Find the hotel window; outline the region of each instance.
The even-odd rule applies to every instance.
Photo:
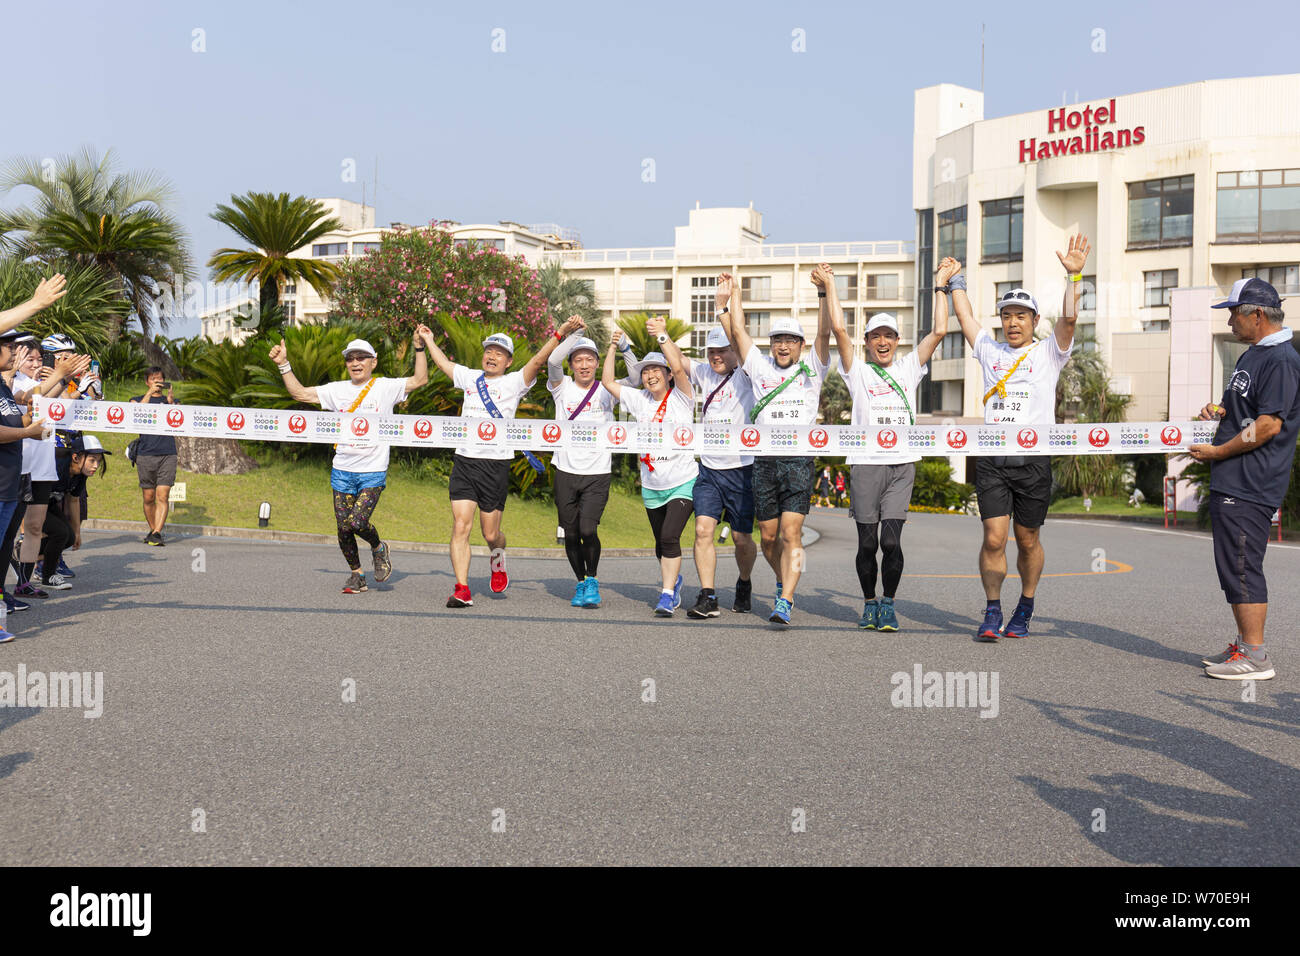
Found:
[[[999,282],[995,284],[995,292],[993,301],[994,307],[994,315],[1000,315],[1000,311],[998,305],[1005,293],[1019,287],[1019,283],[1011,280],[1006,282]]]
[[[843,308],[842,311],[846,330],[851,339],[854,337],[855,331],[854,326],[856,309],[851,308]]]
[[[961,331],[947,333],[940,344],[939,350],[935,358],[944,359],[962,359],[964,354],[963,335]]]
[[[966,258],[967,208],[963,206],[937,214],[938,233],[938,259],[950,256],[964,262]]]
[[[296,301],[292,300],[282,300],[280,302],[284,318],[291,321],[296,319]]]
[[[745,312],[746,330],[752,338],[767,338],[770,332],[771,316],[771,311],[763,311],[759,312]]]
[[[1285,265],[1281,266],[1249,268],[1242,270],[1242,278],[1261,278],[1273,285],[1281,296],[1300,294],[1300,265]]]
[[[1080,296],[1078,304],[1079,315],[1095,314],[1097,300],[1095,275],[1084,275],[1080,281]]]
[[[866,298],[870,300],[897,300],[899,296],[899,276],[896,272],[889,274],[871,274],[866,276]]]
[[[1170,293],[1178,285],[1178,270],[1173,270],[1144,271],[1144,307],[1148,308],[1170,306]]]
[[[706,343],[708,328],[696,327],[692,329],[690,336],[690,347],[699,355],[703,357],[706,356]]]
[[[768,302],[772,301],[771,290],[771,277],[767,276],[741,277],[742,300],[748,302]]]
[[[381,242],[354,242],[352,245],[352,251],[353,255],[363,255],[371,251],[376,251],[381,247]]]
[[[1219,173],[1217,177],[1216,230],[1219,241],[1251,241],[1255,242],[1293,240],[1300,238],[1300,169],[1245,171]]]
[[[285,284],[281,293],[282,296],[296,295],[296,284],[292,282]]]
[[[857,301],[857,274],[850,275],[834,275],[834,279],[837,295],[841,302],[846,301]]]
[[[1128,248],[1156,248],[1191,245],[1193,214],[1193,175],[1183,176],[1128,184]]]
[[[672,299],[672,278],[661,278],[659,279],[645,279],[644,298],[646,303],[670,303]]]
[[[692,277],[691,282],[692,291],[690,301],[691,319],[692,325],[704,325],[712,322],[714,317],[716,277]]]
[[[1018,261],[1022,260],[1023,234],[1023,196],[982,202],[981,251],[981,262],[997,262]]]
[[[347,255],[348,249],[348,244],[345,242],[341,243],[323,243],[313,244],[312,251],[312,257],[322,257],[343,256]]]

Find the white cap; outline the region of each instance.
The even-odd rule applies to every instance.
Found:
[[[513,342],[510,336],[503,333],[493,333],[483,340],[482,346],[485,348],[491,345],[499,347],[507,351],[512,357],[514,352]]]
[[[569,352],[570,358],[580,350],[587,350],[592,352],[599,358],[600,354],[595,342],[589,338],[585,337],[580,337],[576,339]]]
[[[669,367],[668,362],[662,353],[658,352],[651,352],[646,354],[636,366],[637,375],[648,366],[655,365],[661,366],[668,370]]]
[[[790,317],[782,317],[772,321],[769,332],[769,339],[782,335],[795,336],[802,340],[806,338],[802,327],[798,321]]]
[[[706,349],[723,349],[730,348],[731,344],[724,330],[721,326],[716,326],[709,329],[706,338]]]
[[[1011,307],[1030,308],[1036,316],[1039,312],[1037,303],[1033,296],[1022,288],[1014,288],[1004,293],[997,303],[997,309],[999,316],[1003,308]]]
[[[345,358],[350,352],[362,352],[377,358],[377,354],[368,341],[361,339],[354,339],[349,342],[342,352]]]
[[[892,314],[888,313],[878,313],[872,316],[868,323],[864,334],[868,335],[873,331],[880,328],[892,329],[896,334],[900,333],[898,322]]]

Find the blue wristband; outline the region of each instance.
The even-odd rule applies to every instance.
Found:
[[[951,291],[961,290],[966,292],[966,281],[964,275],[958,274],[952,277],[949,281],[948,286]]]

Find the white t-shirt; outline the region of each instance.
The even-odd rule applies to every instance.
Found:
[[[23,440],[22,453],[22,474],[30,474],[31,481],[57,481],[58,477],[55,462],[55,442],[29,438]],[[15,374],[12,389],[13,394],[26,392],[30,393],[39,388],[39,382],[29,377],[25,373],[19,372]]]
[[[737,367],[725,386],[721,387],[703,415],[702,423],[742,425],[749,424],[749,415],[754,403],[753,386],[743,368]],[[705,403],[727,376],[717,373],[707,361],[690,361],[690,377],[701,403]],[[700,462],[706,467],[716,470],[725,470],[752,465],[754,456],[745,455],[735,456],[701,455]]]
[[[746,357],[743,368],[751,380],[755,404],[784,381],[792,376],[797,378],[761,411],[756,423],[770,425],[811,425],[816,423],[821,389],[827,367],[818,357],[815,349],[805,349],[800,360],[807,365],[811,375],[804,375],[799,369],[799,361],[786,369],[778,369],[754,344]]]
[[[338,470],[357,473],[385,472],[389,463],[390,447],[385,441],[369,445],[338,443],[333,461],[333,467]],[[374,383],[358,407],[353,410],[357,413],[391,414],[396,404],[404,399],[406,378],[374,378]],[[366,384],[356,385],[347,380],[328,383],[315,387],[323,410],[348,412]]]
[[[920,365],[917,354],[913,351],[895,360],[885,368],[863,360],[856,360],[846,374],[841,359],[837,364],[837,370],[845,382],[852,398],[852,425],[865,427],[902,426],[913,424],[917,405],[916,392],[920,381],[928,373],[928,366]],[[920,461],[922,456],[918,454],[859,453],[847,456],[846,464],[896,464]],[[888,374],[901,389],[906,397],[906,404],[898,392],[876,369]]]
[[[560,448],[554,453],[552,463],[557,470],[576,475],[592,475],[609,474],[611,470],[611,453],[600,449]],[[555,402],[555,421],[567,421],[591,388],[578,386],[570,376],[564,376],[555,386],[548,380],[547,386]],[[577,423],[596,424],[613,421],[616,398],[596,380],[596,391],[581,412],[572,420]]]
[[[522,370],[491,378],[487,378],[485,382],[489,396],[504,418],[514,418],[521,398],[531,389],[531,385],[525,384]],[[457,363],[454,367],[453,385],[464,392],[462,417],[468,419],[490,419],[494,417],[486,409],[480,397],[476,383],[484,373]],[[495,460],[512,460],[516,454],[515,450],[506,449],[500,450],[457,448],[455,453],[464,457]]]
[[[1072,350],[1060,348],[1054,334],[1020,349],[1013,349],[1005,343],[999,343],[987,330],[981,329],[975,340],[973,354],[983,372],[982,398],[1007,372],[1022,354],[1028,353],[1005,384],[1006,399],[995,393],[985,405],[985,423],[1054,424],[1056,391],[1059,374],[1069,359]]]
[[[698,477],[698,465],[693,455],[686,453],[670,453],[651,457],[652,472],[644,462],[640,462],[642,488],[661,491],[677,487]],[[652,423],[661,402],[645,390],[623,387],[620,402],[640,423]],[[662,420],[665,425],[682,423],[691,425],[694,421],[694,397],[677,388],[672,388]]]

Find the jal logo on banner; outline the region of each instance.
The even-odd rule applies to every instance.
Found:
[[[822,449],[826,447],[829,441],[829,436],[826,430],[818,428],[810,431],[808,437],[809,445],[815,449]]]
[[[1181,442],[1182,436],[1181,430],[1175,426],[1169,425],[1164,428],[1161,433],[1161,441],[1166,446],[1176,446]]]
[[[961,449],[966,446],[968,438],[967,433],[962,429],[952,429],[948,432],[946,440],[948,445],[954,449]]]
[[[419,419],[414,423],[413,432],[416,438],[421,439],[427,439],[431,436],[433,429],[432,423],[426,419]]]
[[[619,424],[608,429],[607,433],[607,437],[610,443],[614,445],[620,446],[624,445],[627,439],[627,429]]]
[[[897,433],[892,429],[883,429],[877,433],[876,437],[878,445],[882,448],[887,450],[892,449],[896,446],[898,438]]]
[[[359,437],[363,437],[369,432],[369,422],[363,418],[354,418],[351,422],[351,430],[354,436]]]
[[[748,427],[742,430],[740,438],[742,445],[748,448],[754,448],[759,445],[761,438],[761,432],[756,428]]]
[[[185,415],[181,409],[173,407],[169,409],[166,415],[166,422],[169,427],[178,428],[182,426],[185,420]]]
[[[292,434],[299,435],[306,431],[307,421],[304,415],[296,414],[289,417],[287,424],[289,430]]]
[[[125,411],[120,405],[114,405],[109,407],[106,413],[106,418],[109,423],[113,425],[119,425],[123,423],[125,416]]]
[[[1106,447],[1109,444],[1110,438],[1108,431],[1104,428],[1100,427],[1095,427],[1089,431],[1088,438],[1089,442],[1093,447],[1098,448]]]
[[[65,406],[59,402],[53,402],[49,404],[47,411],[48,418],[56,422],[64,420],[66,411]]]
[[[245,419],[243,414],[239,412],[232,412],[227,415],[226,422],[228,428],[232,431],[238,431],[242,430],[245,424]]]
[[[1035,447],[1038,442],[1038,436],[1036,431],[1030,427],[1020,430],[1017,436],[1017,441],[1020,447],[1024,449],[1030,449]]]
[[[686,447],[690,445],[695,437],[692,429],[688,427],[683,426],[676,429],[673,434],[674,441],[680,447]]]
[[[562,430],[559,425],[553,424],[547,424],[542,429],[542,439],[549,444],[553,444],[559,441],[562,435]]]
[[[477,426],[477,434],[480,440],[487,442],[495,438],[497,431],[496,427],[491,421],[484,421]]]

